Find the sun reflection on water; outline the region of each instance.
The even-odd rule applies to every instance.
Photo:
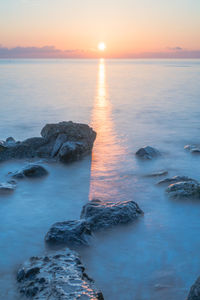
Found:
[[[94,145],[92,156],[91,170],[90,193],[90,199],[95,198],[113,200],[119,199],[119,187],[120,189],[119,176],[120,171],[119,168],[119,160],[124,152],[124,149],[120,145],[119,140],[116,134],[113,123],[112,116],[112,108],[108,93],[108,90],[106,82],[106,67],[104,59],[100,59],[98,69],[98,75],[97,92],[93,110],[92,113],[92,120],[91,125],[97,133],[97,138]]]

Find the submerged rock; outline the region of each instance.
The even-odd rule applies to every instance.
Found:
[[[154,148],[149,146],[145,146],[145,147],[139,149],[136,153],[137,156],[143,159],[152,159],[161,155],[159,151],[158,150]]]
[[[91,152],[96,135],[92,128],[85,124],[74,123],[70,121],[68,122],[62,122],[55,124],[48,124],[42,129],[41,133],[42,137],[36,137],[27,139],[21,142],[15,142],[14,138],[9,138],[4,142],[3,140],[0,144],[0,161],[3,161],[15,158],[17,159],[26,158],[32,158],[37,157],[50,159],[54,158],[59,160],[63,162],[67,162],[79,159],[83,156]]]
[[[162,170],[164,171],[159,171],[149,174],[145,175],[145,177],[157,177],[164,176],[168,174],[168,171]]]
[[[91,236],[91,231],[89,226],[85,220],[72,220],[74,221],[70,221],[58,222],[52,225],[52,226],[46,235],[45,238],[46,243],[53,246],[60,245],[66,245],[69,247],[74,247],[84,245],[86,246],[90,244],[89,243]]]
[[[143,214],[143,211],[139,208],[138,204],[133,201],[110,202],[103,202],[99,200],[95,199],[83,206],[81,214],[81,218],[86,220],[90,227],[92,231],[100,230],[106,228],[111,227],[115,225],[122,224],[126,224],[131,222],[135,220],[139,216]]]
[[[84,272],[84,268],[76,252],[66,249],[65,251],[59,252],[55,255],[51,255],[40,257],[33,257],[28,260],[19,271],[17,275],[17,279],[19,286],[19,290],[25,297],[37,300],[56,300],[60,299],[65,300],[80,299],[102,300],[104,299],[102,294],[94,285],[94,281],[88,277],[88,275]]]
[[[183,182],[179,182],[169,185],[166,191],[171,197],[179,198],[184,197],[195,197],[199,198],[200,196],[200,184],[196,182],[192,181],[181,181]]]
[[[43,166],[35,164],[30,164],[21,170],[16,172],[12,174],[11,172],[11,174],[13,178],[18,178],[20,179],[26,177],[31,178],[35,178],[42,177],[48,175],[48,172]]]
[[[200,154],[200,145],[187,145],[183,148],[185,149],[191,151],[189,152],[196,154],[194,153]]]
[[[190,290],[189,294],[187,298],[187,300],[200,300],[200,276],[192,286]]]
[[[185,182],[189,181],[192,182],[197,183],[199,182],[194,179],[190,178],[186,176],[175,176],[173,177],[164,179],[158,182],[157,184],[161,185],[167,184],[169,184],[167,185],[179,182]]]
[[[0,194],[8,193],[12,192],[16,189],[16,185],[14,181],[12,182],[11,180],[10,182],[2,183],[0,183]]]

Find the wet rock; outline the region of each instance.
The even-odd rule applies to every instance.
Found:
[[[175,176],[173,177],[164,179],[158,182],[157,184],[161,185],[168,184],[168,185],[171,184],[179,182],[186,182],[190,181],[191,182],[197,183],[199,182],[194,179],[190,178],[186,176]]]
[[[46,299],[50,300],[63,299],[61,300],[82,299],[104,300],[102,293],[94,287],[94,281],[84,272],[84,268],[76,252],[66,249],[66,250],[53,255],[38,257],[32,257],[22,266],[17,275],[17,279],[20,293],[26,298],[38,300]]]
[[[59,152],[59,158],[61,162],[65,162],[65,163],[74,161],[80,159],[83,154],[86,153],[87,153],[87,148],[83,143],[79,142],[67,142],[63,144]]]
[[[189,152],[196,154],[194,153],[200,154],[200,145],[187,145],[183,148],[185,149],[191,151]]]
[[[120,224],[126,224],[131,222],[135,220],[139,216],[143,214],[142,210],[139,208],[138,204],[133,201],[110,202],[103,202],[97,199],[94,199],[83,206],[81,214],[81,218],[86,220],[90,227],[92,231],[101,230],[101,229],[111,227]]]
[[[58,222],[53,225],[52,226],[46,235],[45,238],[46,243],[53,246],[60,245],[66,245],[69,247],[74,247],[83,245],[88,246],[90,241],[91,235],[91,231],[89,226],[85,220],[72,220],[74,221],[70,221]]]
[[[92,128],[85,124],[74,123],[70,121],[68,122],[62,122],[55,124],[48,124],[42,129],[41,133],[42,137],[37,137],[29,138],[21,142],[15,142],[13,138],[8,138],[5,143],[3,140],[0,144],[0,161],[3,161],[11,159],[21,159],[38,157],[40,158],[55,159],[59,159],[63,162],[73,161],[81,158],[85,155],[91,152],[96,135]]]
[[[159,151],[158,150],[154,148],[149,146],[145,146],[145,147],[139,149],[136,153],[136,154],[139,158],[146,159],[152,159],[161,155]]]
[[[4,194],[13,192],[16,188],[16,184],[13,182],[8,182],[4,183],[0,183],[0,194]]]
[[[35,178],[42,177],[48,175],[48,172],[43,166],[35,164],[30,164],[21,170],[11,174],[13,178],[17,178],[20,179],[26,177],[31,178]]]
[[[9,146],[10,145],[15,145],[16,143],[15,139],[12,137],[8,137],[6,140],[6,144]]]
[[[159,177],[164,176],[168,174],[168,171],[162,170],[164,171],[159,171],[149,174],[145,175],[145,177]]]
[[[189,294],[187,298],[187,300],[200,300],[200,276],[192,286],[190,290]]]
[[[166,191],[170,196],[175,198],[190,197],[194,197],[199,198],[200,196],[200,184],[193,181],[181,181],[183,182],[179,182],[169,185]]]
[[[68,137],[67,134],[59,134],[56,139],[51,155],[53,157],[55,157],[58,153],[63,144],[67,141]]]

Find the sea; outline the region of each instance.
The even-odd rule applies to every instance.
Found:
[[[22,300],[17,287],[16,273],[22,263],[32,256],[42,255],[50,250],[45,247],[44,236],[54,222],[79,219],[82,206],[94,197],[104,201],[121,201],[134,200],[144,212],[143,216],[131,224],[115,227],[96,233],[90,247],[77,249],[89,276],[93,278],[97,287],[101,290],[106,300],[185,300],[191,286],[200,274],[200,200],[188,199],[171,199],[166,195],[165,187],[156,185],[159,180],[177,175],[185,175],[200,181],[200,155],[191,154],[183,148],[188,144],[200,144],[200,60],[147,60],[110,60],[101,58],[97,60],[33,59],[0,60],[0,141],[12,136],[17,141],[40,135],[41,130],[45,124],[70,121],[89,124],[98,133],[91,155],[85,157],[81,160],[67,165],[54,162],[40,161],[50,173],[47,177],[40,179],[19,181],[16,190],[10,195],[0,195],[0,300]],[[6,182],[9,173],[20,169],[27,164],[29,160],[14,160],[0,163],[0,182]],[[147,145],[157,148],[162,154],[159,158],[147,161],[138,159],[135,154],[138,149]],[[147,175],[163,170],[169,173],[164,177],[148,177]]]

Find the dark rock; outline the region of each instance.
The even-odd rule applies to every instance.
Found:
[[[136,154],[139,158],[146,159],[152,159],[161,155],[159,151],[158,150],[154,148],[149,146],[145,146],[145,147],[139,149],[136,153]]]
[[[81,142],[67,142],[63,144],[59,152],[59,157],[60,161],[65,163],[74,161],[79,159],[85,154],[87,154],[87,149],[86,145],[85,145]]]
[[[67,141],[68,137],[67,134],[59,134],[56,139],[51,155],[53,157],[55,157],[58,153],[63,144]]]
[[[176,198],[193,197],[200,198],[200,184],[193,181],[181,181],[183,182],[179,182],[169,185],[166,191],[170,196]]]
[[[17,277],[20,292],[26,297],[39,300],[40,299],[56,300],[60,299],[65,300],[80,299],[103,300],[103,296],[101,292],[95,288],[93,280],[91,280],[83,270],[85,270],[76,252],[66,249],[65,251],[59,252],[55,255],[51,255],[44,257],[39,257],[28,260],[19,271]],[[38,271],[32,276],[27,276],[27,274],[31,274],[33,269]]]
[[[42,166],[34,164],[30,164],[21,170],[16,172],[12,174],[12,177],[20,179],[25,177],[32,178],[36,178],[46,176],[48,173],[48,171]]]
[[[131,222],[135,220],[139,216],[143,214],[142,210],[139,208],[138,204],[133,201],[110,202],[103,202],[97,199],[94,199],[86,204],[83,208],[81,214],[81,218],[86,220],[90,227],[92,231],[101,230],[101,229],[111,227],[115,225],[122,224],[126,224]]]
[[[66,245],[70,247],[74,247],[82,245],[89,245],[89,243],[91,235],[90,227],[89,226],[85,220],[73,220],[75,221],[70,221],[58,222],[53,225],[52,226],[48,232],[45,237],[45,241],[50,245]]]
[[[16,188],[16,184],[13,182],[8,182],[4,183],[0,183],[0,194],[5,194],[13,192]]]
[[[183,148],[185,149],[191,151],[189,152],[196,154],[194,153],[199,154],[200,154],[200,145],[187,145]]]
[[[78,159],[87,154],[91,152],[96,135],[92,128],[85,124],[74,123],[70,121],[71,122],[61,122],[57,124],[48,124],[42,129],[41,133],[42,137],[36,137],[27,139],[21,142],[17,142],[11,137],[6,140],[6,142],[2,141],[0,143],[0,161],[3,161],[11,159],[17,159],[32,158],[37,157],[51,159],[54,157],[54,159],[59,159],[64,162],[72,161]]]
[[[12,137],[8,137],[6,140],[6,144],[9,145],[15,145],[16,143],[15,139]]]
[[[189,181],[192,182],[197,183],[199,182],[195,180],[186,176],[175,176],[173,177],[164,179],[158,182],[157,184],[161,185],[165,184],[169,184],[167,185],[179,182],[185,182]]]
[[[164,176],[168,174],[168,171],[162,170],[164,171],[159,171],[149,174],[145,175],[145,177],[157,177]]]
[[[200,276],[192,286],[190,290],[189,294],[187,298],[187,300],[200,300]]]

